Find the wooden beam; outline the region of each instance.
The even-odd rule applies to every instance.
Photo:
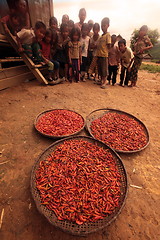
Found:
[[[31,73],[33,72],[26,72],[28,73],[21,74],[17,76],[13,76],[8,78],[2,79],[0,81],[0,90],[2,90],[9,87],[15,86],[25,81],[30,80],[35,78],[33,74]]]

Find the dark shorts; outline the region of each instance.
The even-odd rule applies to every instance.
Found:
[[[98,65],[98,74],[102,77],[107,77],[108,75],[108,58],[106,57],[98,57],[97,63]]]

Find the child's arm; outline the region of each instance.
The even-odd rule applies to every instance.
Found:
[[[79,50],[79,60],[81,66],[82,60],[82,49],[80,45]]]

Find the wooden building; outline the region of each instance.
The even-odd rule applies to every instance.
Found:
[[[17,52],[16,45],[14,41],[9,35],[7,38],[2,25],[0,22],[0,90],[4,89],[8,87],[16,85],[24,81],[27,81],[36,78],[41,82],[47,83],[41,74],[44,73],[44,69],[32,68],[32,61],[25,56],[25,54],[20,54]],[[31,27],[34,27],[36,21],[39,20],[43,21],[46,25],[48,27],[50,17],[53,16],[53,0],[26,0],[29,15],[30,19]],[[0,0],[0,18],[4,17],[4,16],[8,15],[9,11],[12,7],[15,4],[16,0]]]

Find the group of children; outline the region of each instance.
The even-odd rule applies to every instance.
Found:
[[[21,15],[16,13],[16,11],[12,11],[8,17],[1,20],[6,31],[10,30],[16,37],[20,52],[25,52],[34,62],[36,64],[48,65],[49,76],[48,81],[53,84],[56,83],[57,79],[62,78],[66,81],[73,82],[86,81],[87,78],[93,80],[103,88],[106,88],[107,83],[110,84],[115,85],[119,66],[121,66],[120,81],[119,86],[128,86],[129,79],[131,82],[131,86],[136,86],[137,75],[140,64],[143,57],[143,52],[153,46],[146,35],[148,29],[146,25],[145,25],[140,29],[139,36],[135,45],[134,54],[130,48],[126,46],[126,42],[124,38],[119,38],[115,35],[110,36],[108,29],[110,23],[109,18],[103,18],[101,22],[101,29],[103,33],[101,36],[99,35],[100,29],[100,25],[90,20],[85,24],[86,15],[86,11],[83,7],[79,12],[79,22],[74,24],[73,20],[70,20],[68,15],[63,15],[60,28],[58,27],[58,23],[56,17],[51,17],[49,21],[49,28],[47,29],[44,23],[40,21],[36,22],[34,29],[30,29],[30,23],[28,19],[26,0],[19,0],[17,3],[17,8],[21,13]],[[19,20],[23,14],[23,22]]]

